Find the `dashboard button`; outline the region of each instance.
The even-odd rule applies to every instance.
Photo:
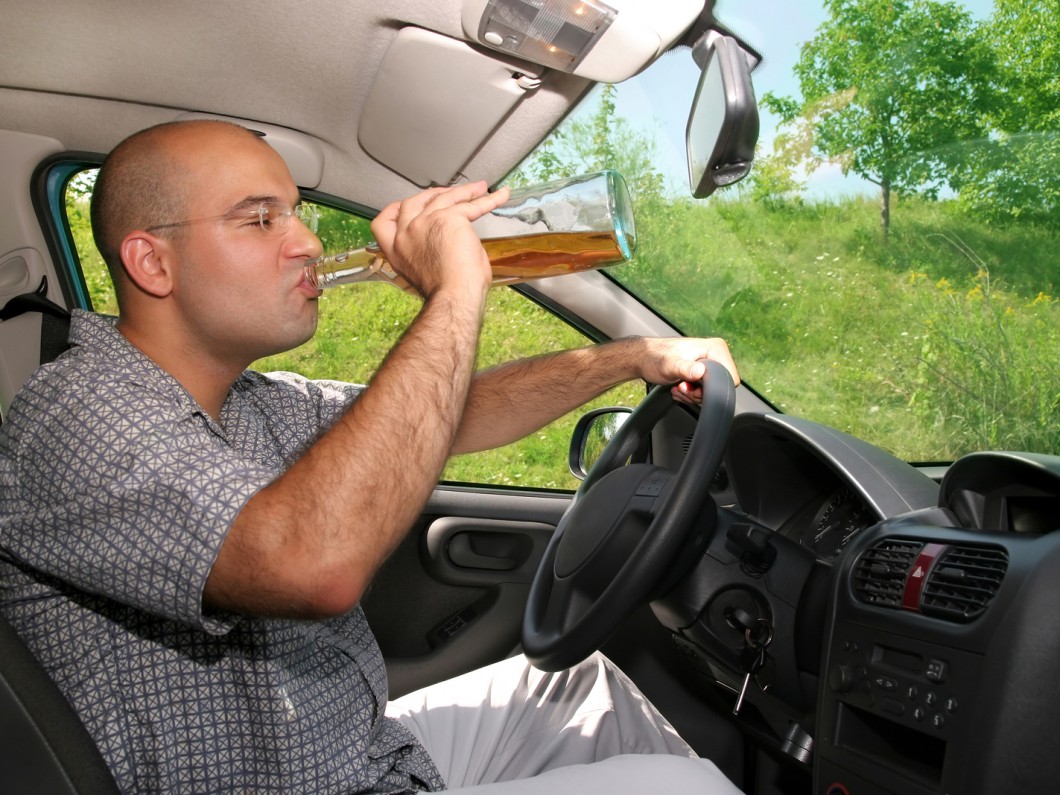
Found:
[[[933,659],[928,661],[925,673],[926,678],[934,682],[939,683],[945,681],[947,670],[947,665],[945,661]]]
[[[844,693],[851,690],[856,682],[853,671],[849,666],[840,664],[834,667],[830,673],[829,678],[829,683],[832,689],[837,692]]]
[[[883,710],[893,715],[900,716],[904,715],[907,707],[899,700],[892,698],[886,698],[880,703]]]

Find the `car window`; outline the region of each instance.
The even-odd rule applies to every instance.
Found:
[[[521,168],[532,180],[609,166],[624,172],[633,194],[639,238],[636,260],[606,271],[687,334],[727,337],[745,382],[779,409],[837,427],[913,462],[946,462],[977,449],[1007,449],[1054,453],[1060,448],[1060,268],[1060,93],[1055,75],[1060,67],[1055,2],[1021,0],[869,3],[858,0],[751,0],[719,9],[723,22],[766,57],[751,76],[761,111],[761,133],[751,175],[701,202],[690,199],[683,155],[685,125],[698,74],[689,50],[677,50],[628,82],[600,88]]]
[[[331,288],[320,297],[320,321],[315,337],[297,349],[255,362],[253,368],[265,371],[289,370],[313,378],[326,378],[366,383],[416,314],[421,300],[383,283],[377,282]],[[610,405],[635,406],[644,395],[645,385],[633,383],[617,388],[523,440],[496,450],[454,457],[443,472],[443,481],[509,487],[572,489],[578,484],[567,468],[568,446],[578,416],[592,408]],[[592,341],[564,321],[509,287],[490,290],[478,356],[480,369],[518,358],[587,345]],[[65,208],[69,227],[93,310],[114,314],[117,310],[112,282],[92,238],[88,209],[96,169],[88,169],[69,181],[65,195]],[[318,232],[327,253],[365,245],[372,240],[368,220],[353,213],[319,204],[320,220]]]

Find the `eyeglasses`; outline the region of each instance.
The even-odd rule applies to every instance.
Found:
[[[143,231],[150,232],[161,229],[179,227],[203,222],[223,220],[238,222],[242,225],[255,226],[265,233],[272,234],[282,234],[289,228],[291,217],[295,217],[314,233],[318,230],[319,210],[315,205],[307,203],[299,203],[292,209],[280,202],[263,201],[256,208],[235,210],[224,214],[209,217],[155,225],[148,227]]]

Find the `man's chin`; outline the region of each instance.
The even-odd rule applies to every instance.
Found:
[[[263,346],[261,351],[255,359],[286,353],[303,345],[313,338],[318,326],[315,316],[310,328],[291,329],[289,334],[285,334],[282,338],[274,338],[269,345]]]

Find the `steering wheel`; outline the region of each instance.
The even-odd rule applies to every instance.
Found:
[[[647,601],[670,570],[678,553],[690,545],[701,550],[716,527],[716,511],[703,511],[709,497],[709,486],[718,470],[735,410],[735,391],[731,377],[723,365],[706,360],[702,403],[692,443],[677,473],[652,464],[623,465],[673,404],[669,387],[655,387],[619,428],[579,488],[554,533],[531,585],[522,628],[522,644],[525,655],[537,668],[556,672],[582,661],[600,647],[637,606]]]

